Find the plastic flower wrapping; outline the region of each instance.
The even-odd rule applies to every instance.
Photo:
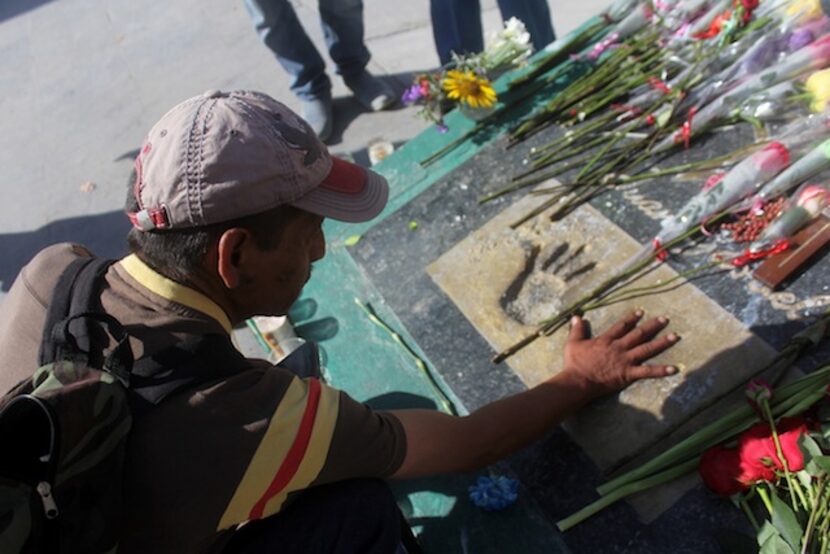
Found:
[[[753,263],[791,247],[787,240],[826,209],[830,200],[825,172],[830,168],[830,22],[820,0],[628,0],[615,3],[614,19],[605,14],[583,30],[561,38],[530,61],[531,69],[512,81],[518,91],[503,100],[524,99],[518,86],[557,84],[556,91],[510,128],[508,140],[514,146],[552,125],[561,128],[546,141],[535,141],[508,185],[481,198],[481,202],[521,191],[541,197],[535,208],[510,227],[564,218],[586,202],[595,202],[608,190],[636,184],[638,194],[648,185],[660,186],[668,179],[690,183],[680,209],[662,219],[653,243],[612,271],[609,277],[540,322],[538,326],[496,355],[494,361],[502,361],[539,338],[559,332],[574,313],[584,313],[649,294],[659,294],[683,280]],[[564,532],[615,501],[694,471],[698,467],[707,486],[742,503],[751,503],[761,552],[830,552],[830,418],[830,408],[818,424],[808,409],[825,398],[830,380],[830,366],[825,366],[782,387],[756,387],[752,392],[753,409],[744,405],[638,467],[599,486],[600,499],[557,524]],[[798,350],[823,340],[830,326],[829,311],[806,333],[797,335],[768,368],[790,367]],[[678,277],[654,284],[640,280],[672,253],[682,253],[673,265]],[[725,139],[697,152],[681,153],[716,134],[735,138],[732,152],[721,152]],[[716,255],[684,252],[684,247],[710,241]],[[773,514],[791,513],[796,529],[782,530]]]
[[[823,210],[830,204],[830,187],[808,184],[801,187],[777,217],[765,229],[759,239],[750,246],[750,250],[759,251],[769,247],[778,241],[790,238],[820,215]]]

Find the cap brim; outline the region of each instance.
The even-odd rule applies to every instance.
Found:
[[[338,158],[332,157],[332,170],[320,185],[290,204],[306,211],[329,218],[352,223],[368,221],[377,216],[384,208],[388,199],[388,184],[385,178],[374,172]]]

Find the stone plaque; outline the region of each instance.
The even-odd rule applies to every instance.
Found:
[[[545,199],[529,195],[515,203],[464,239],[427,267],[427,272],[497,352],[535,330],[536,324],[582,296],[611,276],[641,249],[641,245],[590,205],[583,206],[561,221],[552,223],[546,213],[512,231],[510,225]],[[739,321],[691,283],[680,281],[674,290],[619,303],[586,314],[595,332],[601,332],[624,313],[639,307],[649,316],[663,315],[672,320],[669,329],[682,336],[682,341],[655,361],[677,365],[682,370],[673,377],[638,382],[617,396],[595,403],[564,424],[567,430],[599,467],[609,472],[631,460],[654,443],[749,380],[776,352],[746,329]],[[553,335],[539,339],[506,361],[528,387],[536,385],[560,370],[567,329],[562,329]],[[638,287],[667,281],[677,274],[666,263],[631,286]]]

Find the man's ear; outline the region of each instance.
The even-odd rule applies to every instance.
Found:
[[[240,285],[242,278],[242,266],[245,261],[247,250],[253,243],[252,237],[249,231],[243,228],[231,228],[222,233],[217,243],[217,271],[226,288],[233,289]]]

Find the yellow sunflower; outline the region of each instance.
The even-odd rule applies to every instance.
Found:
[[[472,71],[467,71],[449,70],[442,82],[443,89],[447,92],[449,98],[455,100],[465,103],[473,108],[488,108],[493,106],[496,100],[496,94],[491,84],[487,79],[476,76]]]

